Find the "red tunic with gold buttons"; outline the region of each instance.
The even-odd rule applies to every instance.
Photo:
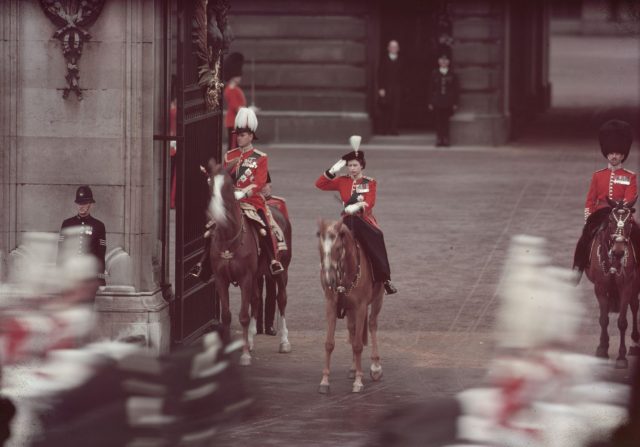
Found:
[[[375,205],[377,184],[375,179],[365,176],[358,179],[354,180],[348,175],[339,176],[331,179],[325,172],[317,179],[315,184],[317,188],[326,191],[339,191],[344,206],[360,202],[366,203],[365,207],[356,214],[360,216],[367,222],[377,228],[379,228],[376,220],[372,212]]]
[[[632,171],[619,167],[616,169],[606,168],[595,172],[592,178],[585,205],[585,219],[591,214],[597,210],[608,206],[607,198],[617,201],[623,200],[628,203],[636,199],[637,195],[637,189],[636,174]]]
[[[251,191],[249,197],[244,197],[239,201],[251,204],[258,209],[266,213],[266,203],[264,197],[260,193],[267,182],[268,160],[266,154],[254,148],[243,153],[239,147],[226,153],[224,159],[224,167],[228,169],[234,181],[235,186],[237,190]]]

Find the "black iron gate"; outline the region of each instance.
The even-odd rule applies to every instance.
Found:
[[[215,326],[219,320],[219,304],[212,280],[205,284],[188,273],[201,257],[204,245],[205,210],[208,203],[208,195],[206,179],[199,166],[205,166],[211,157],[221,161],[222,97],[220,80],[221,56],[225,43],[211,34],[211,24],[217,23],[221,30],[225,30],[228,0],[177,1],[177,111],[176,194],[175,295],[172,308],[172,344],[187,344]]]

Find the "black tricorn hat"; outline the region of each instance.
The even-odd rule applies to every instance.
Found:
[[[76,195],[75,203],[80,205],[85,204],[91,203],[95,203],[95,200],[93,198],[92,191],[90,187],[86,185],[84,185],[77,188]]]
[[[366,167],[366,162],[365,158],[364,153],[361,149],[357,151],[352,151],[342,156],[342,160],[348,161],[355,160],[359,161],[363,169]]]
[[[611,153],[619,153],[623,155],[623,162],[626,160],[629,153],[632,142],[632,132],[631,127],[628,122],[613,119],[603,124],[599,130],[599,140],[602,154],[606,158]]]
[[[227,82],[234,77],[242,75],[242,71],[244,59],[244,56],[240,53],[236,53],[230,53],[224,62],[224,74],[223,78],[224,82]]]

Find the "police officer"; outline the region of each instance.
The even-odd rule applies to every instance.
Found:
[[[92,254],[97,259],[97,270],[96,275],[98,279],[99,285],[105,285],[105,274],[106,232],[104,223],[90,215],[90,210],[92,205],[95,201],[90,187],[85,185],[79,187],[76,192],[75,202],[77,206],[77,214],[63,221],[60,232],[58,255],[59,263],[67,260],[67,256]]]
[[[631,127],[628,123],[618,120],[610,120],[599,129],[599,140],[602,154],[608,161],[608,166],[598,171],[593,174],[586,200],[584,213],[586,222],[581,236],[576,247],[574,258],[574,267],[578,272],[578,280],[583,271],[587,267],[591,242],[599,228],[606,222],[610,212],[610,208],[607,202],[607,198],[617,202],[622,201],[629,204],[637,200],[637,182],[635,172],[627,169],[622,166],[629,153],[632,142],[632,134]],[[631,233],[630,237],[636,253],[640,253],[640,233],[636,223]]]
[[[356,150],[346,154],[316,180],[315,186],[324,191],[338,191],[344,204],[343,221],[350,229],[366,251],[372,262],[374,281],[383,283],[387,295],[397,293],[397,290],[390,280],[390,268],[383,234],[372,212],[376,201],[377,183],[375,179],[363,175],[362,170],[367,166],[363,151],[357,149],[359,142],[355,146]],[[349,175],[336,176],[337,172],[346,165],[349,171]]]
[[[458,106],[459,88],[457,76],[454,74],[450,66],[450,59],[447,51],[444,47],[440,49],[438,61],[438,68],[433,71],[430,78],[429,87],[429,103],[428,107],[434,114],[437,138],[436,146],[449,146],[449,122],[450,118]]]

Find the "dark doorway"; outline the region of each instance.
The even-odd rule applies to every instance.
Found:
[[[393,39],[398,41],[400,46],[400,57],[403,63],[405,81],[402,87],[400,117],[400,130],[416,130],[421,131],[433,129],[432,119],[428,111],[428,78],[431,71],[436,66],[435,55],[437,50],[438,34],[438,24],[443,2],[426,2],[421,0],[380,1],[379,58],[386,57],[386,50],[388,42]]]

